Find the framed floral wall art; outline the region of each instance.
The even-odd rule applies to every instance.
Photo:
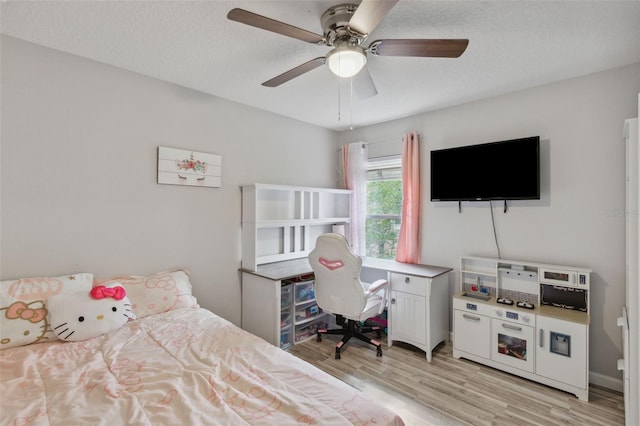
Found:
[[[164,147],[158,147],[158,173],[157,180],[159,184],[167,184],[193,186],[214,187],[221,187],[221,179],[222,171],[220,155],[210,154],[187,150]]]

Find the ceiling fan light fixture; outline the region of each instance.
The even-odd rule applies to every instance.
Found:
[[[363,48],[359,46],[339,46],[329,52],[326,57],[326,61],[331,71],[337,76],[343,78],[348,78],[357,74],[367,63],[366,54]]]

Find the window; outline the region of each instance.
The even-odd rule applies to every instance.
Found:
[[[370,159],[367,168],[367,207],[365,224],[366,242],[366,256],[389,259],[395,259],[398,236],[400,230],[402,201],[402,181],[401,158],[395,156]]]

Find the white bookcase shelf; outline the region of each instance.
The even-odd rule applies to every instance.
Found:
[[[332,231],[332,225],[348,225],[350,221],[350,200],[352,191],[339,189],[263,184],[241,186],[242,194],[242,264],[243,269],[255,271],[259,265],[306,257],[313,247],[316,239],[320,234]]]

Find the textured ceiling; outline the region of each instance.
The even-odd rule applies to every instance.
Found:
[[[1,32],[7,35],[105,63],[327,128],[338,130],[363,126],[629,64],[640,62],[640,1],[400,1],[369,37],[369,41],[381,38],[469,38],[467,51],[459,59],[425,58],[369,57],[369,68],[378,90],[378,96],[363,100],[350,96],[349,80],[338,81],[324,65],[277,88],[262,87],[261,83],[297,65],[327,53],[329,49],[226,20],[229,9],[238,7],[321,34],[320,17],[326,9],[342,1],[27,1],[1,0]]]

